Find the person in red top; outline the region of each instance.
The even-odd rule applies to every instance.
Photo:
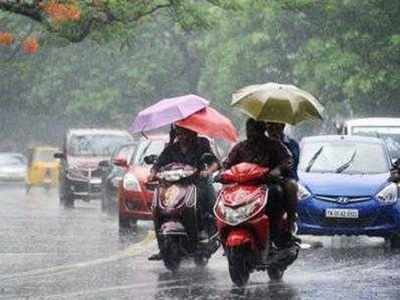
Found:
[[[270,187],[270,194],[273,201],[269,201],[267,207],[267,212],[271,221],[271,238],[278,247],[289,247],[295,239],[291,233],[294,226],[296,214],[295,207],[289,204],[297,201],[297,193],[294,197],[293,191],[297,191],[297,185],[291,180],[289,180],[293,161],[290,151],[278,140],[269,138],[265,135],[266,127],[266,123],[249,118],[246,123],[246,131],[247,139],[237,144],[231,151],[223,164],[224,169],[228,169],[237,164],[244,162],[254,163],[264,167],[271,169],[269,176],[280,184]],[[278,232],[279,223],[282,216],[286,212],[290,227],[288,232],[282,233]],[[296,200],[290,198],[296,197]]]

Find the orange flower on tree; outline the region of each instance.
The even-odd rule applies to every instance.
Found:
[[[0,32],[0,45],[9,46],[14,42],[14,38],[12,34],[8,32]]]
[[[29,37],[25,39],[22,44],[22,49],[24,53],[29,54],[35,54],[39,49],[39,44],[36,38],[34,37]]]
[[[59,1],[52,0],[42,5],[41,6],[42,10],[55,22],[78,21],[80,18],[80,11],[76,4],[72,3],[68,4],[64,4],[57,2]]]

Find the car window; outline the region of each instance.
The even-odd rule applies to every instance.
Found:
[[[109,134],[88,134],[84,135],[73,135],[70,137],[67,150],[70,155],[81,156],[111,156],[114,151],[119,147],[130,142],[131,140],[130,136],[117,135]]]
[[[57,150],[47,149],[42,149],[44,150],[39,150],[34,152],[33,156],[33,160],[35,160],[47,162],[51,162],[55,160],[54,155],[54,154],[56,151]]]
[[[165,140],[143,140],[139,145],[132,162],[130,163],[137,165],[143,165],[145,164],[144,159],[146,156],[151,155],[160,155],[165,146],[166,142]]]
[[[384,146],[381,144],[348,142],[344,141],[325,141],[323,142],[309,142],[302,145],[301,153],[300,157],[299,170],[304,172],[321,173],[365,174],[372,174],[385,173],[389,171],[389,165]]]
[[[0,166],[13,166],[24,165],[26,164],[26,160],[25,157],[16,155],[1,155],[0,158]]]
[[[400,158],[400,126],[356,126],[352,128],[352,135],[370,136],[382,138],[386,144],[389,151],[391,157],[395,159],[396,158]]]
[[[124,159],[125,159],[129,162],[131,160],[134,153],[137,147],[137,145],[127,145],[120,148],[114,153],[113,158]]]

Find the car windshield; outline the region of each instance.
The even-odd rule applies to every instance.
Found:
[[[382,138],[385,142],[388,148],[391,158],[395,159],[400,157],[400,126],[359,126],[352,128],[352,134],[355,135],[370,136]]]
[[[380,144],[358,142],[336,141],[322,141],[320,142],[308,142],[303,144],[300,157],[299,170],[304,172],[319,173],[332,173],[355,174],[374,174],[385,173],[389,171],[389,166],[384,146]]]
[[[114,154],[114,159],[116,158],[121,159],[125,159],[128,161],[130,161],[136,149],[137,145],[127,145],[118,149]]]
[[[33,159],[34,160],[46,162],[51,162],[55,160],[54,155],[55,152],[57,152],[57,150],[49,149],[41,149],[43,150],[38,150],[34,152]]]
[[[144,159],[146,156],[151,155],[160,155],[165,146],[166,142],[165,140],[145,140],[138,145],[138,148],[135,155],[132,163],[136,165],[143,165],[145,164]]]
[[[122,145],[127,143],[131,141],[128,135],[102,134],[88,134],[86,135],[71,135],[69,143],[68,153],[75,156],[106,156],[110,157],[115,150]]]
[[[0,155],[0,166],[18,166],[25,165],[26,163],[26,161],[24,157],[23,156],[13,155]]]

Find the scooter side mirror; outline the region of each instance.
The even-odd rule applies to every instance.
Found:
[[[394,159],[391,159],[392,168],[399,169],[400,167],[400,159],[396,158],[392,158]]]

